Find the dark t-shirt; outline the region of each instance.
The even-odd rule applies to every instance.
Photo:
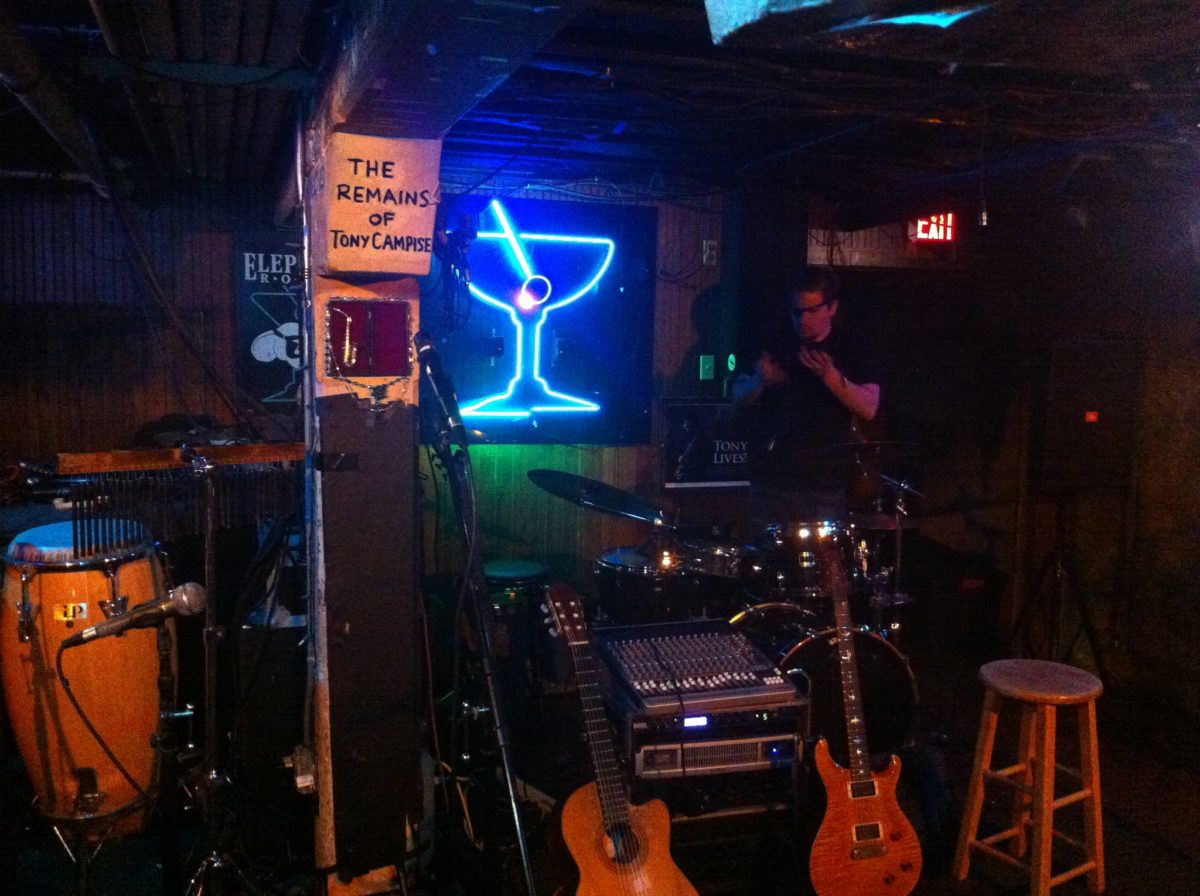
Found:
[[[744,408],[753,441],[751,475],[754,482],[783,487],[824,490],[844,486],[845,474],[833,467],[801,463],[801,458],[825,447],[847,443],[853,439],[852,415],[819,379],[798,360],[800,342],[794,342],[787,356],[776,356],[788,374],[788,383],[767,388],[755,403]],[[811,347],[831,354],[835,366],[849,381],[859,384],[881,382],[874,352],[863,342],[834,329],[825,340]]]

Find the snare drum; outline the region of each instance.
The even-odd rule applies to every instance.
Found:
[[[105,610],[119,612],[165,595],[164,573],[158,557],[149,546],[134,547],[109,555],[75,559],[70,523],[56,523],[27,530],[13,540],[4,555],[6,567],[0,610],[0,667],[6,704],[17,744],[38,799],[38,809],[55,821],[73,823],[92,833],[102,831],[124,815],[116,831],[127,834],[142,824],[138,793],[113,764],[70,703],[55,670],[56,654],[64,639],[106,618]],[[77,700],[102,739],[142,790],[149,793],[155,780],[156,757],[152,742],[159,726],[159,655],[156,629],[141,628],[89,642],[63,653],[63,671]]]
[[[827,739],[833,756],[846,767],[848,759],[837,628],[824,628],[819,617],[806,607],[784,603],[768,603],[749,608],[730,620],[810,697],[811,733]],[[917,703],[915,682],[909,663],[892,644],[875,634],[857,629],[853,634],[868,747],[874,754],[892,753],[910,741]]]

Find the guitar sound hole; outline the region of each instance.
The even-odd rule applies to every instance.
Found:
[[[610,831],[609,836],[613,844],[614,852],[613,861],[618,864],[628,864],[637,858],[639,851],[639,841],[632,827],[625,825],[620,825]]]

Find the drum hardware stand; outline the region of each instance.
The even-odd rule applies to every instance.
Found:
[[[901,574],[903,558],[904,520],[908,515],[906,504],[906,495],[925,496],[906,482],[879,472],[880,481],[886,486],[890,486],[895,492],[894,511],[895,554],[889,577],[889,588],[883,589],[876,583],[870,602],[875,614],[875,623],[877,632],[890,640],[898,641],[899,630],[898,623],[893,619],[891,624],[884,626],[883,610],[908,605],[911,601],[909,596],[902,588]],[[877,501],[877,507],[882,510],[882,494]]]
[[[536,888],[522,824],[520,809],[511,762],[507,730],[501,707],[490,620],[491,606],[478,545],[477,531],[472,521],[476,518],[471,463],[465,445],[457,450],[451,449],[447,433],[439,435],[440,444],[436,453],[449,473],[452,496],[467,553],[466,584],[479,644],[479,655],[488,703],[487,707],[475,710],[475,716],[490,714],[496,737],[499,760],[506,787],[528,896],[536,896]]]
[[[217,707],[218,703],[218,648],[225,632],[217,619],[216,578],[215,568],[216,492],[214,477],[215,465],[201,454],[185,449],[189,453],[193,473],[203,481],[203,559],[205,584],[209,597],[205,604],[203,639],[205,712],[204,725],[203,766],[199,789],[200,803],[205,825],[203,842],[207,852],[190,879],[186,891],[187,896],[222,896],[226,876],[231,874],[244,889],[253,895],[260,892],[238,866],[228,853],[222,851],[223,789],[229,783],[226,774],[219,768]]]
[[[92,862],[103,847],[107,839],[107,831],[93,846],[88,845],[90,840],[82,830],[75,830],[70,838],[76,849],[73,849],[57,824],[51,824],[51,829],[74,867],[74,883],[76,896],[85,896],[87,891],[88,871]]]
[[[1086,634],[1098,675],[1105,685],[1110,682],[1100,638],[1092,617],[1088,600],[1079,590],[1075,562],[1076,544],[1073,536],[1076,502],[1074,493],[1057,495],[1055,543],[1047,555],[1018,614],[1010,641],[1010,646],[1027,648],[1035,657],[1064,662],[1080,636],[1078,629],[1068,645],[1061,646],[1062,615],[1068,597],[1078,616],[1082,630]],[[1043,650],[1034,649],[1030,642],[1030,631],[1037,608],[1044,609],[1047,628]],[[1044,594],[1047,576],[1052,576],[1048,595]]]
[[[182,867],[179,845],[179,819],[181,804],[178,794],[180,757],[174,726],[181,720],[187,722],[188,734],[183,750],[194,750],[192,724],[195,706],[187,703],[182,710],[176,710],[175,697],[176,681],[171,660],[172,636],[166,626],[159,626],[158,631],[159,678],[158,682],[161,731],[155,738],[154,745],[159,757],[158,776],[159,780],[158,807],[160,822],[160,859],[162,870],[161,884],[164,896],[173,896],[182,889]]]

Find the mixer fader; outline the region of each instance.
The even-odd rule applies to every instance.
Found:
[[[601,652],[612,670],[642,703],[645,710],[660,705],[668,709],[678,707],[682,698],[694,708],[714,708],[732,702],[743,705],[795,698],[794,688],[762,653],[740,632],[720,619],[600,630],[596,633]]]

